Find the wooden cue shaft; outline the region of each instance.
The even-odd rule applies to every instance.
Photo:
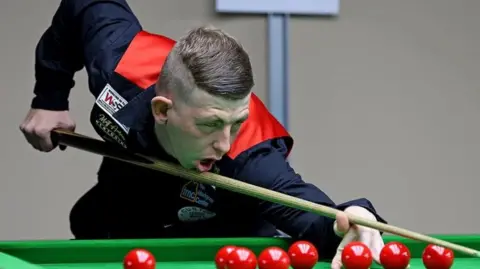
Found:
[[[76,133],[60,130],[55,130],[52,136],[56,141],[56,143],[90,152],[114,159],[150,169],[163,172],[197,182],[211,185],[234,192],[239,193],[274,203],[313,213],[331,218],[335,218],[340,211],[331,207],[325,206],[284,194],[209,172],[201,173],[183,168],[179,165],[169,163],[150,157],[139,154],[133,154],[110,145],[106,142]],[[442,240],[395,226],[362,218],[352,214],[347,213],[350,222],[356,224],[372,228],[381,231],[401,236],[412,239],[445,247],[464,254],[475,257],[480,257],[480,251]]]

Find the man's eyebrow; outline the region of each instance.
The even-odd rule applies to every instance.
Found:
[[[223,121],[222,119],[217,116],[213,115],[215,116],[201,117],[200,117],[195,118],[199,121]]]
[[[211,116],[210,116],[202,118],[197,118],[198,121],[204,122],[208,122],[219,121],[223,123],[228,122],[223,119],[215,115]],[[247,114],[235,120],[234,122],[242,122],[248,119],[249,114]]]

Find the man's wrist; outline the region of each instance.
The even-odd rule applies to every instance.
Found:
[[[70,93],[71,87],[73,87],[72,81],[64,80],[58,80],[50,81],[45,79],[37,80],[34,88],[34,92],[35,96],[31,104],[31,108],[38,109],[43,109],[57,111],[64,111],[69,109],[69,104],[68,100]]]
[[[34,109],[42,109],[56,111],[62,111],[69,110],[69,104],[68,100],[57,99],[53,98],[46,98],[42,96],[35,96],[32,101],[31,104],[31,108]]]

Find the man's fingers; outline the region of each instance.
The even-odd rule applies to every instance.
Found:
[[[33,136],[39,146],[41,151],[46,152],[53,150],[54,146],[51,139],[50,134],[51,132],[47,129],[43,128],[41,129],[34,129],[33,132]]]
[[[58,146],[61,151],[64,151],[67,147],[64,145],[59,145],[59,143],[58,138],[57,140],[55,135],[54,137],[53,131],[54,133],[53,129],[49,134],[49,138],[51,141],[53,147],[57,147]],[[65,128],[60,128],[63,129],[67,129]],[[57,129],[56,127],[55,129]]]
[[[383,240],[379,232],[373,229],[359,225],[351,224],[346,213],[345,212],[373,220],[375,217],[371,212],[364,208],[359,206],[350,206],[343,212],[337,214],[333,229],[338,236],[345,234],[338,247],[335,255],[332,261],[331,266],[332,269],[341,269],[343,265],[342,262],[342,253],[344,250],[345,246],[352,242],[357,241],[361,242],[369,248],[372,254],[372,257],[375,262],[380,264],[379,255],[384,245]]]
[[[76,128],[76,127],[75,123],[71,122],[70,123],[66,123],[60,122],[60,123],[57,128],[62,129],[68,130],[74,132]],[[63,151],[66,150],[67,147],[64,145],[59,145],[59,149]],[[56,146],[55,144],[54,146]]]
[[[359,241],[365,244],[372,252],[373,255],[372,243],[373,241],[372,235],[373,236],[371,232],[362,231],[359,235]]]
[[[49,152],[53,150],[55,146],[52,143],[51,139],[49,138],[44,138],[39,141],[40,147],[43,152]]]
[[[347,215],[343,212],[339,212],[336,216],[336,220],[334,223],[334,230],[337,235],[341,237],[350,229],[350,224]]]
[[[334,259],[331,264],[331,269],[342,269],[342,267],[341,258],[337,259],[339,258],[335,259]]]
[[[25,137],[26,139],[33,148],[37,150],[41,150],[41,147],[39,143],[38,144],[38,140],[31,136],[32,135],[25,134]]]
[[[373,258],[378,264],[382,264],[380,262],[380,253],[384,246],[384,242],[379,232],[375,231],[374,232],[372,246],[372,248],[371,246]]]
[[[76,126],[74,122],[69,122],[71,121],[67,122],[62,121],[58,122],[56,128],[61,129],[63,129],[71,131],[75,131]]]
[[[41,147],[39,141],[34,134],[33,129],[33,127],[28,124],[25,124],[25,123],[20,126],[20,130],[21,130],[25,138],[34,149],[41,150]]]
[[[362,227],[360,228],[365,230],[360,233],[360,241],[366,245],[370,250],[371,251],[373,260],[377,263],[380,264],[380,252],[383,246],[383,245],[380,244],[383,243],[383,239],[381,238],[380,233],[372,229]]]
[[[342,269],[342,263],[341,259],[343,250],[346,245],[352,242],[357,240],[357,231],[354,229],[350,229],[344,236],[338,247],[335,255],[332,261],[331,265],[331,269]]]

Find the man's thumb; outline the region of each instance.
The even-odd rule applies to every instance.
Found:
[[[59,122],[57,129],[61,129],[70,131],[74,132],[76,127],[75,123],[74,122],[68,123],[63,122]],[[66,150],[67,147],[64,145],[59,145],[59,149],[62,151]]]
[[[334,230],[337,235],[342,236],[350,229],[350,224],[348,218],[348,216],[343,212],[341,212],[336,215],[336,220],[334,224]]]
[[[50,136],[52,143],[53,144],[56,146],[58,145],[59,149],[62,151],[64,151],[67,147],[65,145],[59,144],[58,136],[55,131],[55,130],[56,129],[52,130]]]

